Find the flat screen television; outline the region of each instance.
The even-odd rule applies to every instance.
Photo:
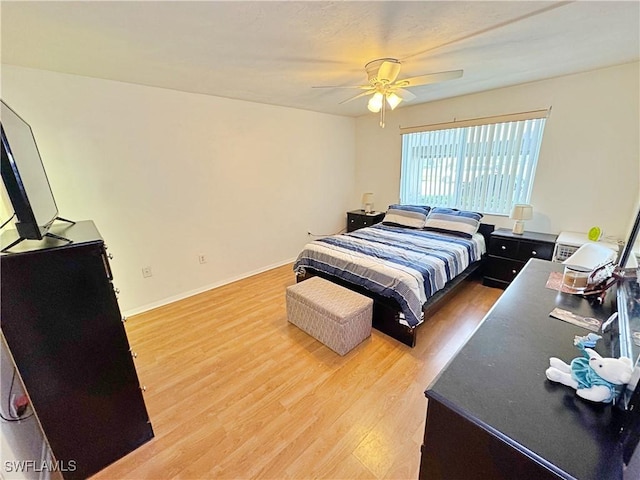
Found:
[[[2,250],[3,252],[14,246],[22,240],[41,240],[46,236],[67,240],[49,232],[50,227],[56,219],[66,220],[58,217],[58,210],[43,164],[31,127],[13,110],[4,101],[0,100],[1,154],[1,176],[17,220],[15,224],[18,235],[18,239]]]

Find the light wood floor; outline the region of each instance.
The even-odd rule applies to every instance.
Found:
[[[94,479],[316,478],[347,479],[370,478],[417,479],[426,410],[424,390],[476,327],[502,291],[482,286],[478,281],[469,282],[420,328],[414,350],[375,330],[369,339],[342,358],[285,320],[285,288],[295,282],[291,265],[287,265],[128,319],[126,326],[131,346],[138,354],[136,363],[141,383],[147,386],[145,399],[156,438],[96,475]]]

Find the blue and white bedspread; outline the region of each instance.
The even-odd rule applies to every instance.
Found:
[[[307,267],[340,278],[398,302],[408,324],[414,326],[420,323],[423,304],[449,281],[463,271],[472,263],[480,259],[486,250],[484,239],[478,232],[470,239],[447,234],[378,224],[349,233],[332,236],[310,242],[299,255],[294,265],[294,271],[301,272]]]

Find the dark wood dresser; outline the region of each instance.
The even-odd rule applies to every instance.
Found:
[[[569,361],[581,354],[573,344],[574,336],[590,333],[586,329],[549,317],[549,312],[557,305],[579,314],[605,320],[613,310],[610,293],[604,306],[593,306],[584,298],[544,288],[551,271],[562,271],[562,264],[532,259],[506,290],[470,339],[427,390],[428,407],[419,478],[432,480],[441,479],[538,479],[557,478],[591,480],[619,480],[623,478],[623,451],[620,432],[626,415],[617,405],[592,403],[582,400],[568,387],[548,381],[545,375],[551,355]],[[603,355],[610,355],[605,337],[595,348]]]
[[[109,259],[104,242],[92,221],[84,221],[73,224],[56,225],[51,231],[74,241],[69,244],[50,238],[34,243],[26,241],[11,249],[14,253],[1,255],[1,330],[33,408],[64,478],[87,478],[154,437],[113,285]],[[13,230],[2,235],[3,246],[11,243]]]
[[[537,258],[545,260],[551,260],[558,235],[526,231],[522,234],[514,234],[511,229],[500,228],[492,232],[488,247],[488,254],[483,283],[488,286],[506,288],[521,270],[530,258]]]

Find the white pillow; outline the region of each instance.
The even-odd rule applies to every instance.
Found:
[[[428,207],[424,207],[401,205],[391,205],[386,213],[382,223],[388,225],[406,227],[418,229],[422,229],[425,225],[428,212]]]

